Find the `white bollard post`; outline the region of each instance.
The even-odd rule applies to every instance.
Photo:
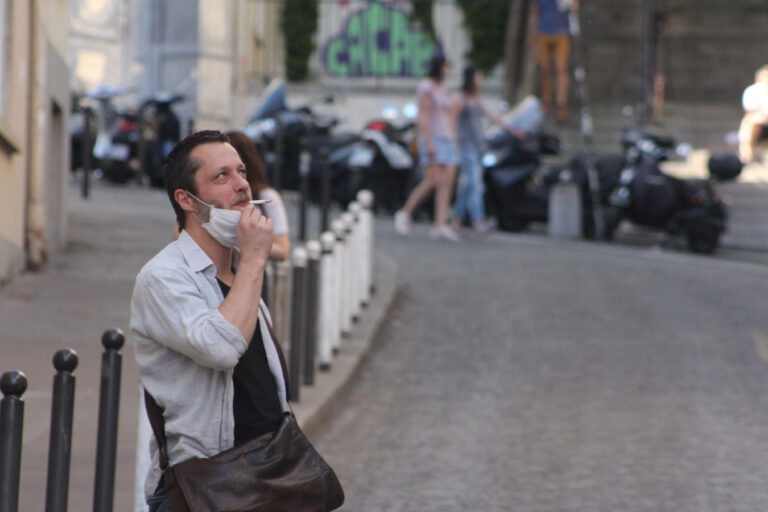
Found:
[[[362,306],[367,307],[370,296],[373,270],[372,265],[373,219],[373,214],[371,210],[373,203],[373,194],[367,190],[362,190],[356,195],[361,206],[361,230],[362,248],[361,252],[362,262],[361,282]]]
[[[351,293],[352,297],[352,318],[354,322],[358,321],[360,316],[363,299],[361,284],[362,284],[363,270],[362,247],[363,249],[361,215],[361,205],[357,202],[352,202],[349,206],[349,211],[353,218],[352,231],[352,260],[350,267],[353,276]]]
[[[151,462],[149,455],[149,443],[153,435],[145,407],[144,394],[144,389],[140,384],[139,388],[138,421],[135,460],[134,485],[134,501],[133,512],[146,512],[148,509],[145,499],[144,486]]]
[[[582,236],[582,207],[581,192],[577,183],[570,182],[562,182],[554,185],[550,188],[548,210],[548,234],[553,237],[560,238],[578,238]]]
[[[319,332],[318,353],[318,363],[321,371],[328,371],[331,366],[333,340],[337,332],[335,325],[338,316],[336,308],[338,301],[336,297],[337,292],[336,261],[334,255],[334,249],[336,238],[332,232],[323,232],[320,237],[322,248],[320,278]]]
[[[340,340],[345,334],[345,318],[347,309],[346,300],[347,275],[346,268],[346,248],[345,244],[346,230],[345,222],[341,219],[336,219],[331,224],[332,230],[336,238],[335,258],[336,260],[336,272],[335,272],[337,287],[337,304],[336,311],[337,313],[336,330],[332,345],[334,353],[338,351]]]
[[[344,225],[344,279],[343,277],[344,285],[343,291],[344,297],[343,302],[345,307],[342,326],[342,337],[348,337],[351,331],[354,309],[353,303],[354,299],[354,280],[355,276],[354,269],[353,235],[354,219],[351,213],[347,212],[340,215]]]

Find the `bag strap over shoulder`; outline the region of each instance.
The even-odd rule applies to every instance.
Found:
[[[164,472],[169,466],[169,460],[167,446],[167,441],[165,433],[163,413],[162,409],[156,402],[146,389],[144,389],[144,395],[146,411],[154,434],[158,444],[160,468]]]

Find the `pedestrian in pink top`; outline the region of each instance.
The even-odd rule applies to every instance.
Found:
[[[395,213],[395,228],[398,233],[405,235],[409,234],[412,212],[435,190],[434,215],[434,224],[429,233],[430,238],[459,241],[459,236],[446,224],[456,172],[458,157],[452,111],[453,105],[443,85],[444,79],[450,69],[450,64],[443,56],[439,55],[430,59],[428,76],[420,81],[417,89],[419,112],[417,123],[419,146],[419,164],[423,167],[425,177],[412,191],[402,209]]]

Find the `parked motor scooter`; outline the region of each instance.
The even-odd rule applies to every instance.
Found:
[[[329,164],[333,170],[339,161],[343,160],[352,144],[359,139],[358,134],[348,133],[336,133],[334,130],[339,123],[337,118],[319,115],[310,104],[294,109],[289,108],[286,101],[286,87],[283,81],[273,80],[264,92],[261,100],[244,131],[258,146],[271,184],[281,189],[298,190],[300,185],[300,155],[303,150],[310,151],[309,181],[310,197],[316,200],[320,197],[320,179],[323,163],[322,153],[324,149],[329,152]],[[332,95],[322,99],[323,103],[329,104],[335,101]]]
[[[398,122],[398,110],[394,107],[386,107],[382,112],[382,117],[370,121],[365,125],[359,140],[353,147],[349,157],[338,173],[340,177],[339,181],[346,185],[345,194],[347,198],[354,198],[360,189],[370,189],[374,195],[373,211],[393,212],[404,203],[414,178],[416,159],[408,149],[415,135],[415,124],[413,120],[416,116],[417,108],[414,104],[408,104],[403,109],[405,120]]]
[[[103,85],[84,95],[85,105],[81,101],[79,110],[83,113],[82,123],[76,123],[71,132],[73,148],[78,144],[82,150],[82,140],[83,130],[91,124],[86,121],[90,109],[94,116],[96,130],[92,150],[91,168],[97,169],[97,177],[99,173],[103,178],[116,183],[125,183],[133,177],[138,169],[137,148],[138,135],[135,130],[136,114],[129,111],[118,109],[113,99],[125,93],[124,89]],[[73,156],[73,168],[82,167],[82,151]]]
[[[141,155],[144,171],[152,187],[161,188],[165,186],[165,180],[163,162],[174,146],[181,139],[181,128],[179,118],[173,110],[173,105],[186,99],[183,95],[160,91],[143,102],[140,109],[141,123],[141,135],[139,152]]]
[[[629,126],[622,135],[623,161],[616,157],[601,157],[598,161],[612,160],[611,169],[606,169],[605,174],[613,177],[608,181],[618,181],[608,196],[605,227],[607,236],[611,237],[623,219],[639,226],[659,230],[673,237],[684,237],[690,251],[698,253],[711,254],[718,248],[720,238],[727,228],[727,208],[715,190],[715,183],[734,179],[741,173],[742,165],[735,155],[714,155],[709,161],[709,177],[705,179],[681,179],[668,175],[661,170],[660,163],[675,151],[674,139],[649,133],[638,127]]]
[[[524,138],[520,138],[500,127],[490,132],[486,139],[487,149],[483,156],[482,161],[485,171],[484,178],[486,189],[486,209],[489,217],[495,217],[499,229],[506,231],[523,231],[532,222],[546,222],[548,217],[549,189],[553,181],[558,179],[551,169],[541,169],[542,157],[549,155],[558,155],[562,149],[558,137],[541,129],[541,122],[543,115],[539,101],[535,98],[529,96],[520,105],[502,118],[503,122],[526,134]]]

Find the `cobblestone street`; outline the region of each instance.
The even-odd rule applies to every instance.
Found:
[[[391,225],[380,225],[378,243],[399,260],[403,291],[376,352],[343,410],[316,443],[338,472],[348,494],[344,511],[597,511],[754,511],[768,508],[763,467],[768,440],[764,426],[768,420],[768,320],[761,305],[768,290],[768,268],[647,248],[552,242],[532,235],[499,235],[460,244],[436,243],[426,239],[426,228],[407,239],[391,235]]]

